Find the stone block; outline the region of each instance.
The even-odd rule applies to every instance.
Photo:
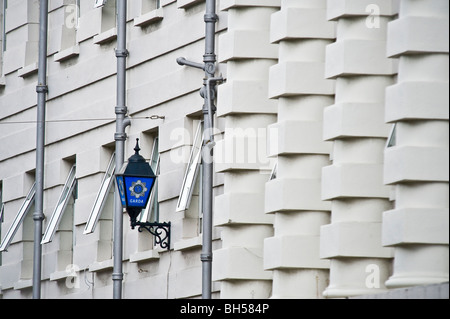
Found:
[[[266,80],[231,80],[224,84],[218,87],[218,105],[221,105],[217,112],[217,116],[224,116],[239,113],[263,113],[272,114],[277,113],[277,101],[269,100],[267,96],[268,88],[268,84]]]
[[[21,174],[7,178],[2,181],[2,200],[4,203],[25,197],[30,190],[34,182],[34,176],[30,176],[26,174]]]
[[[384,284],[391,272],[391,260],[387,258],[355,258],[347,257],[345,258],[337,258],[332,260],[332,266],[330,269],[330,284],[322,294],[328,298],[347,298],[353,296],[370,295],[388,292]]]
[[[182,117],[177,120],[169,122],[166,122],[159,127],[159,152],[162,153],[170,150],[170,149],[186,145],[192,145],[195,136],[190,132],[194,132],[193,121],[186,117]]]
[[[265,210],[267,213],[271,213],[281,211],[286,211],[313,210],[326,211],[331,210],[331,204],[321,199],[321,179],[276,179],[266,183]]]
[[[274,217],[264,214],[264,194],[256,193],[228,193],[226,194],[220,195],[215,198],[214,226],[218,226],[230,224],[272,224]]]
[[[268,7],[280,7],[281,5],[281,0],[225,0],[220,2],[220,9],[221,11],[225,11],[232,8],[245,7],[261,7],[259,6]]]
[[[382,41],[362,40],[350,39],[336,42],[327,46],[326,51],[326,60],[325,77],[330,79],[343,76],[362,75],[370,74],[371,75],[393,75],[397,73],[398,65],[398,60],[386,58],[386,43]]]
[[[276,152],[269,154],[272,156],[277,155],[300,154],[330,154],[332,150],[332,143],[323,140],[323,123],[318,121],[300,121],[286,120],[270,126],[270,129],[276,131],[274,142],[277,144],[271,146],[270,150]]]
[[[442,147],[430,147],[408,146],[398,146],[385,150],[384,183],[389,184],[411,181],[449,181],[449,149]]]
[[[174,198],[179,196],[181,190],[181,186],[185,175],[184,169],[179,169],[168,172],[161,173],[158,179],[158,199],[160,202]]]
[[[287,7],[287,8],[273,14],[271,18],[271,32],[270,39],[273,44],[282,40],[305,38],[322,39],[331,39],[335,38],[336,32],[335,28],[336,26],[334,22],[328,22],[326,18],[326,12],[324,9],[310,8],[299,8]]]
[[[392,122],[403,120],[430,119],[438,119],[445,120],[449,118],[449,97],[448,82],[428,81],[410,81],[406,82],[401,82],[386,89],[386,110],[385,121]]]
[[[272,280],[272,273],[263,269],[263,254],[262,249],[258,248],[240,247],[227,247],[229,248],[224,248],[214,251],[213,276],[213,281],[228,280],[237,280],[241,279],[250,280]]]
[[[80,27],[77,31],[77,40],[76,38],[77,43],[80,43],[101,33],[102,15],[102,9],[93,9],[95,10],[90,10],[81,15],[79,23]]]
[[[9,3],[7,9],[5,17],[5,31],[10,32],[27,24],[39,24],[39,3],[35,1],[14,1],[16,2]]]
[[[440,245],[409,244],[405,245],[397,245],[395,248],[394,271],[393,275],[386,281],[386,286],[390,288],[400,288],[423,285],[435,284],[449,281],[449,276],[448,272],[449,264],[449,249],[448,245]]]
[[[86,151],[77,154],[76,162],[77,164],[77,178],[80,178],[99,173],[104,173],[108,166],[112,154],[105,148],[97,148],[95,149],[90,149]]]
[[[37,62],[38,54],[37,56],[38,48],[38,41],[26,41],[22,43],[9,49],[4,52],[3,61],[3,71],[5,75],[9,74],[17,70],[25,67],[33,63]]]
[[[235,59],[277,59],[278,55],[278,45],[270,43],[269,32],[265,30],[233,30],[219,36],[220,45],[218,54],[219,58],[219,62],[226,62]]]
[[[424,244],[449,244],[449,231],[448,227],[449,221],[449,209],[419,208],[402,208],[384,212],[383,217],[383,246],[393,246],[401,244],[411,244],[415,243]]]
[[[268,157],[267,142],[267,130],[264,128],[255,128],[247,127],[246,129],[240,128],[229,128],[228,132],[222,140],[218,141],[214,149],[214,159],[216,172],[221,172],[238,169],[259,170],[269,170],[273,167],[272,162]]]
[[[326,288],[329,282],[329,269],[287,269],[279,270],[279,269],[274,272],[274,276],[272,288],[272,294],[271,299],[319,299],[323,298],[322,293]],[[299,287],[303,287],[300,290]]]
[[[326,258],[349,257],[368,257],[389,258],[393,258],[393,249],[382,246],[382,224],[377,222],[337,222],[331,224],[322,226],[320,240],[320,258]]]
[[[335,83],[331,80],[325,79],[325,62],[295,62],[283,62],[272,67],[270,70],[269,97],[271,98],[286,97],[294,95],[333,95],[335,92]]]
[[[388,57],[396,57],[407,54],[428,53],[449,53],[449,19],[433,17],[415,17],[409,16],[390,22],[388,29],[387,54]]]
[[[322,200],[328,200],[338,198],[354,197],[365,198],[389,198],[389,188],[383,184],[383,164],[363,163],[343,163],[325,167],[323,168],[322,183]]]
[[[325,269],[329,268],[329,260],[320,259],[319,255],[320,241],[320,236],[306,236],[282,235],[279,236],[268,238],[264,241],[264,268],[267,270],[293,268],[314,268]]]
[[[69,173],[72,168],[74,164],[69,161],[62,160],[58,160],[45,164],[45,172],[47,172],[44,182],[44,188],[47,189],[55,187],[64,185],[68,177]]]
[[[329,141],[340,138],[351,137],[375,137],[384,138],[388,136],[391,129],[391,125],[385,124],[384,104],[378,103],[339,103],[326,108],[325,107],[324,116],[324,128],[323,139]]]

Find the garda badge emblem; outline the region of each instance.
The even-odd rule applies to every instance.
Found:
[[[148,190],[146,187],[146,183],[144,183],[140,180],[137,181],[132,183],[132,185],[129,189],[130,193],[130,195],[136,197],[134,198],[139,199],[140,197],[144,197],[146,193]]]

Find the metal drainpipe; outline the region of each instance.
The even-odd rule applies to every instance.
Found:
[[[116,116],[116,131],[115,135],[116,147],[116,173],[120,170],[124,163],[125,143],[127,136],[125,129],[131,124],[130,120],[126,115],[128,111],[126,104],[126,60],[128,56],[128,52],[126,48],[126,30],[127,0],[117,0],[117,47],[116,51],[117,63],[117,105],[115,110]],[[122,299],[122,293],[123,271],[122,263],[123,251],[123,211],[120,197],[117,191],[115,193],[114,217],[113,262],[113,272],[112,276],[113,284],[113,299]]]
[[[204,108],[203,106],[205,143],[203,153],[203,192],[202,196],[203,200],[202,204],[203,216],[203,240],[201,257],[202,265],[202,299],[211,299],[212,291],[212,263],[213,259],[212,246],[213,214],[213,176],[214,172],[213,167],[213,149],[214,145],[213,134],[213,129],[214,125],[213,120],[214,114],[216,109],[213,103],[215,96],[216,81],[213,81],[216,69],[215,41],[216,23],[218,19],[216,12],[216,0],[206,0],[206,12],[204,18],[206,24],[205,39],[205,48],[204,63],[205,79],[202,94],[205,100]]]
[[[47,82],[47,55],[48,21],[48,0],[40,0],[39,52],[38,73],[38,84],[36,88],[37,96],[37,127],[36,150],[36,185],[35,210],[33,217],[35,227],[34,234],[34,247],[33,270],[33,299],[41,299],[41,278],[42,256],[42,248],[41,243],[42,237],[43,221],[45,217],[43,213],[44,173],[45,137],[46,100],[46,95],[48,91]]]
[[[201,258],[202,264],[202,299],[211,299],[212,291],[212,263],[213,259],[212,246],[213,214],[213,149],[215,145],[214,138],[214,125],[213,120],[216,109],[213,103],[215,99],[216,85],[224,79],[220,77],[214,77],[216,70],[215,39],[216,25],[218,18],[216,14],[216,0],[206,0],[206,12],[204,18],[206,24],[205,41],[205,48],[204,63],[202,64],[186,60],[185,58],[181,57],[176,60],[179,65],[188,66],[204,70],[205,74],[204,85],[200,92],[205,101],[203,108],[204,120],[204,144],[202,150],[202,162],[203,168],[202,183],[202,201],[203,223],[203,237]]]

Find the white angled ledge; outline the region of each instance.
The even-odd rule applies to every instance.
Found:
[[[113,268],[113,259],[109,259],[101,262],[94,262],[93,264],[89,265],[89,271],[92,272],[98,272],[112,270]]]
[[[177,3],[177,7],[180,9],[185,9],[203,2],[205,2],[205,0],[178,0]]]
[[[160,21],[164,18],[163,9],[164,8],[159,8],[135,18],[134,21],[134,26],[137,27],[144,27],[149,25]]]
[[[102,44],[115,40],[117,37],[117,30],[116,28],[112,28],[96,36],[94,36],[93,40],[94,44]]]
[[[17,281],[14,285],[14,290],[19,290],[31,288],[33,285],[32,279],[28,279],[30,280],[21,280]]]
[[[281,5],[281,0],[222,0],[220,3],[220,9],[221,11],[225,11],[231,8],[242,7],[280,7]]]
[[[66,280],[67,278],[71,278],[76,276],[77,274],[76,272],[72,272],[65,270],[63,271],[58,271],[50,274],[50,281],[55,281]]]
[[[159,252],[156,250],[146,250],[148,251],[138,252],[131,255],[130,256],[130,262],[133,263],[141,262],[145,261],[158,260],[160,257]]]
[[[77,45],[71,47],[59,52],[54,55],[54,61],[57,62],[61,62],[77,56],[80,54],[79,46]]]
[[[39,63],[35,62],[18,70],[18,75],[23,78],[27,77],[38,72],[38,64]]]
[[[183,239],[179,241],[174,244],[174,250],[177,251],[185,251],[193,249],[201,248],[202,246],[202,237],[201,235],[193,238]]]

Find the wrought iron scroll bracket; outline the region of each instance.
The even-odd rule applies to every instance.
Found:
[[[155,244],[160,246],[163,250],[164,249],[170,250],[170,244],[171,222],[167,223],[162,223],[136,222],[135,226],[137,226],[140,233],[146,230],[154,236],[155,240]]]

